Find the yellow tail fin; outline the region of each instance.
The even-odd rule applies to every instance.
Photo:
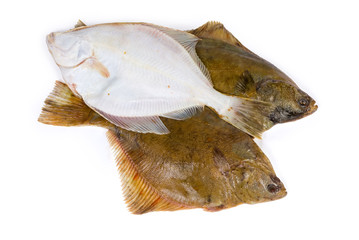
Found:
[[[271,127],[270,121],[268,116],[270,112],[275,108],[271,103],[245,98],[231,97],[230,106],[226,111],[221,111],[222,119],[228,122],[234,126],[252,136],[256,137],[260,139],[263,132]]]
[[[84,103],[82,99],[73,94],[71,90],[67,86],[67,85],[59,81],[56,81],[55,86],[53,90],[46,99],[40,115],[38,121],[45,124],[60,126],[71,126],[88,125],[88,120],[90,115],[93,111]]]

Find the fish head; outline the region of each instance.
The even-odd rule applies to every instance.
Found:
[[[286,189],[284,185],[281,181],[275,174],[272,168],[264,165],[266,164],[255,161],[249,160],[245,160],[232,172],[234,177],[233,182],[235,183],[234,188],[235,193],[241,201],[241,202],[251,204],[276,200],[285,197],[287,194]]]
[[[54,32],[47,35],[46,40],[48,48],[54,59],[57,64],[61,67],[70,68],[74,68],[78,66],[93,55],[93,48],[90,42],[85,39],[83,35],[79,34],[78,35],[78,31],[69,31],[65,32]]]
[[[49,50],[60,69],[64,80],[75,95],[82,96],[90,92],[94,92],[103,78],[108,78],[110,75],[109,70],[98,59],[98,55],[95,55],[96,50],[98,50],[96,43],[92,38],[94,34],[90,34],[86,31],[87,27],[82,27],[63,32],[54,32],[49,34],[46,39]]]
[[[315,112],[318,108],[316,104],[315,100],[293,83],[288,81],[268,79],[258,82],[256,88],[256,92],[259,100],[272,103],[275,107],[273,111],[269,113],[269,119],[275,124],[279,123],[283,123],[296,120],[302,118],[311,114]]]

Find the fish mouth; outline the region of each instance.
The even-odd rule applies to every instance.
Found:
[[[269,115],[269,119],[275,124],[279,123],[283,123],[296,120],[302,118],[300,117],[304,117],[303,113],[297,112],[292,111],[279,106],[274,109],[274,111]]]
[[[287,193],[286,189],[284,185],[278,177],[274,175],[271,175],[270,177],[273,182],[272,184],[267,185],[267,190],[275,195],[274,199],[279,199],[284,197],[288,194]],[[269,186],[271,186],[272,185],[276,187],[274,188]]]
[[[49,34],[48,34],[46,38],[46,41],[48,46],[53,44],[55,40],[55,33],[53,32]]]
[[[318,107],[318,105],[316,105],[316,103],[313,99],[309,107],[307,108],[309,109],[305,114],[304,112],[304,116],[307,116],[312,114],[317,111]]]
[[[53,50],[55,43],[55,35],[53,32],[49,34],[46,37],[46,43],[49,51],[53,56]]]
[[[283,123],[297,120],[313,114],[318,108],[315,101],[313,99],[310,104],[306,109],[305,111],[301,112],[296,112],[286,108],[279,106],[275,108],[273,112],[270,113],[269,118],[274,124],[281,123]]]

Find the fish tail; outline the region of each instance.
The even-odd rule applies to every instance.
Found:
[[[270,128],[269,121],[269,114],[275,107],[270,103],[252,99],[231,96],[229,100],[229,104],[222,108],[219,113],[222,118],[237,128],[243,131],[252,136],[256,137],[260,139],[262,132]]]
[[[71,126],[92,125],[89,120],[93,111],[85,104],[81,98],[73,94],[71,90],[67,86],[67,85],[59,81],[56,81],[55,86],[53,90],[46,99],[40,115],[38,119],[39,122],[46,124],[58,126]]]

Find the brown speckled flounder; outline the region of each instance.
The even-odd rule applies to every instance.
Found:
[[[137,214],[153,211],[174,210],[196,208],[202,208],[209,211],[215,211],[236,206],[243,203],[256,203],[278,199],[286,196],[286,189],[275,173],[268,159],[254,142],[251,137],[220,119],[211,110],[206,109],[193,117],[184,121],[179,121],[168,119],[162,119],[171,132],[166,135],[144,134],[123,130],[110,123],[86,106],[80,98],[76,97],[66,85],[57,81],[55,88],[45,102],[39,121],[46,124],[65,126],[73,126],[90,125],[103,127],[109,129],[107,135],[116,159],[122,180],[124,195],[130,211]]]

